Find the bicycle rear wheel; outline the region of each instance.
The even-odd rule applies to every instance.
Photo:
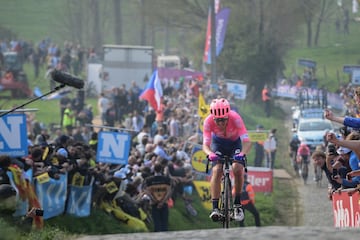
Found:
[[[305,185],[306,183],[307,185],[308,173],[308,165],[307,163],[303,163],[302,165],[302,169],[301,173],[302,171],[302,177]]]

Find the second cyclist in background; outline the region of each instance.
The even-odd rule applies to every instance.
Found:
[[[297,161],[297,152],[299,147],[301,143],[299,139],[297,134],[295,133],[294,133],[291,140],[289,144],[289,155],[291,159],[293,167],[297,177],[299,177],[299,171]]]
[[[297,161],[299,165],[298,167],[301,173],[301,177],[302,177],[305,184],[307,183],[309,166],[310,160],[310,153],[311,155],[310,148],[305,143],[301,143],[298,149],[297,154]]]
[[[244,168],[246,164],[245,159],[246,154],[248,154],[251,148],[251,143],[247,133],[247,129],[240,115],[236,112],[230,109],[230,105],[228,101],[222,98],[212,100],[210,107],[210,113],[204,121],[203,130],[203,150],[208,157],[209,160],[212,161],[212,175],[210,183],[211,185],[211,193],[213,209],[209,217],[214,221],[218,221],[222,217],[219,208],[219,202],[221,187],[221,181],[223,168],[223,163],[220,159],[219,155],[233,156],[232,168],[234,176],[234,186],[235,192],[233,220],[239,221],[243,220],[244,216],[243,210],[241,204],[241,193],[244,181]]]

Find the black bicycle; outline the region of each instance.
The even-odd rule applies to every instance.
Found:
[[[230,164],[234,159],[231,157],[224,155],[220,156],[218,157],[220,157],[220,161],[224,161],[223,167],[222,186],[221,197],[219,202],[220,208],[219,210],[223,217],[222,218],[221,217],[219,222],[221,222],[224,229],[225,228],[229,228],[230,224],[231,221],[234,220],[232,216],[233,216],[234,210],[233,206],[232,189],[232,185],[230,177]],[[206,169],[206,173],[208,173],[208,169],[209,161],[208,159]],[[247,170],[246,166],[245,167],[245,172],[247,172]],[[245,165],[246,165],[246,157],[245,158]]]
[[[307,184],[308,174],[309,168],[309,164],[308,160],[309,156],[306,156],[298,155],[299,169],[299,174],[303,179],[304,184]]]

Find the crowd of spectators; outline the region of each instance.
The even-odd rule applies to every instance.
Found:
[[[324,141],[325,153],[322,147],[313,152],[311,157],[314,162],[315,171],[317,171],[317,165],[325,174],[329,183],[329,196],[330,200],[334,191],[350,188],[357,188],[360,183],[360,179],[354,172],[359,171],[360,154],[357,150],[357,146],[356,144],[360,138],[359,130],[360,128],[360,124],[348,124],[352,121],[345,121],[345,119],[355,120],[359,118],[360,88],[352,85],[353,84],[345,84],[340,86],[338,92],[344,101],[345,105],[344,110],[338,118],[330,109],[324,109],[324,117],[332,121],[342,124],[338,134],[327,130],[324,137]]]
[[[77,76],[85,69],[86,60],[97,57],[95,51],[92,47],[87,49],[79,44],[68,41],[64,42],[63,46],[59,46],[59,44],[53,42],[48,36],[37,43],[20,39],[14,39],[10,40],[0,39],[0,66],[3,66],[3,53],[10,51],[14,51],[18,53],[22,63],[31,63],[34,68],[34,77],[38,79],[41,68],[46,69],[52,69],[57,68],[57,69],[69,72]],[[2,70],[6,71],[9,69],[4,69]]]
[[[157,112],[148,106],[147,102],[139,100],[140,88],[135,84],[127,90],[124,86],[115,86],[109,91],[102,94],[104,111],[100,111],[105,115],[98,116],[101,120],[101,129],[92,126],[94,117],[92,106],[79,103],[83,98],[77,95],[74,100],[65,97],[60,100],[62,117],[59,125],[57,124],[46,126],[36,119],[36,113],[27,113],[28,139],[28,145],[29,155],[10,159],[12,163],[17,165],[25,171],[29,169],[33,169],[33,178],[47,172],[50,178],[59,179],[60,174],[68,173],[68,184],[87,185],[91,183],[91,179],[95,178],[93,192],[93,206],[99,205],[101,201],[114,199],[120,192],[125,194],[137,204],[141,204],[142,184],[146,178],[153,175],[155,166],[161,166],[161,172],[170,177],[173,183],[171,198],[174,202],[180,199],[189,200],[185,192],[191,192],[192,182],[194,178],[191,163],[191,152],[192,144],[201,144],[201,136],[198,132],[200,119],[197,114],[198,108],[198,98],[200,91],[206,100],[225,94],[229,96],[226,89],[226,85],[220,82],[216,90],[212,89],[209,80],[185,79],[163,81],[164,94],[161,106]],[[102,163],[96,160],[98,130],[103,131],[128,131],[132,137],[132,143],[127,165]],[[54,47],[51,54],[41,58],[49,64],[56,60],[48,56],[62,56],[57,64],[50,67],[58,67],[65,63],[67,69],[60,70],[72,69],[76,75],[74,66],[65,61],[61,52],[73,56],[74,49],[70,47],[60,51],[55,44],[48,44],[48,51]],[[6,174],[7,164],[0,163],[2,170],[2,184],[8,183]],[[109,182],[115,182],[119,190],[111,193],[105,189]],[[67,126],[67,115],[74,115],[74,120]],[[34,48],[29,56],[34,56]],[[41,44],[35,49],[41,49]],[[45,39],[42,43],[46,43]]]

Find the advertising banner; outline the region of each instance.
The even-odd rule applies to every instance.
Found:
[[[356,228],[360,227],[360,204],[359,199],[360,201],[360,195],[358,191],[352,192],[354,189],[347,191],[335,192],[332,196],[333,209],[334,217],[334,227],[339,227],[343,228],[350,227],[356,227]]]
[[[5,155],[9,155],[12,157],[22,157],[28,155],[27,131],[26,124],[26,114],[10,114],[4,116],[0,118],[0,154]]]
[[[131,136],[129,133],[121,132],[100,132],[98,139],[99,139],[97,151],[97,156],[96,158],[97,162],[111,163],[116,164],[122,164],[126,165],[127,163],[130,150],[131,140]]]
[[[247,167],[248,171],[247,174],[247,178],[248,180],[252,185],[255,192],[267,192],[269,193],[273,191],[273,173],[272,169],[263,167]]]

